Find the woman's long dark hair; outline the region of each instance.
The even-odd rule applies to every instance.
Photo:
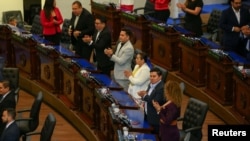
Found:
[[[50,19],[51,17],[51,12],[54,8],[54,0],[46,0],[43,8],[44,10],[46,19]]]

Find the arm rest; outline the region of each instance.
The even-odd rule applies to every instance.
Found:
[[[146,9],[143,7],[138,7],[140,8],[136,8],[134,9],[134,13],[138,14],[137,13],[137,11]]]
[[[15,119],[16,122],[21,121],[30,121],[34,119],[30,118],[21,118],[19,119]]]
[[[19,92],[20,88],[19,87],[15,89],[14,93],[17,94]]]
[[[42,133],[40,132],[30,132],[24,135],[26,135],[26,136],[39,135]]]
[[[190,132],[194,131],[199,130],[203,127],[199,126],[195,126],[197,127],[193,127],[185,130],[185,132]]]
[[[183,121],[184,117],[180,117],[176,119],[178,120],[176,121]]]
[[[30,109],[24,109],[17,111],[17,113],[30,112],[32,110]]]

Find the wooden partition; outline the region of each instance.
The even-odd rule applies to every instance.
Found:
[[[205,73],[206,63],[205,61],[207,53],[208,47],[203,46],[200,42],[190,39],[187,37],[181,36],[180,39],[179,47],[181,48],[180,63],[180,71],[179,75],[184,79],[196,86],[198,87],[203,86],[205,86]]]
[[[162,67],[170,71],[177,70],[179,69],[180,59],[180,48],[178,47],[179,39],[180,34],[170,27],[165,27],[159,26],[156,24],[151,24],[150,29],[150,48],[151,54],[150,58],[152,62],[153,63]]]
[[[121,12],[121,22],[122,26],[120,27],[125,27],[129,29],[133,32],[134,36],[135,43],[134,46],[137,49],[141,50],[149,55],[150,55],[149,42],[149,21],[146,20],[144,16],[140,15],[135,15],[123,12]]]
[[[217,54],[211,51],[209,51],[206,60],[206,67],[207,65],[206,72],[206,77],[207,75],[206,83],[206,87],[205,92],[209,95],[211,96],[223,105],[230,105],[232,104],[233,92],[233,78],[232,80],[233,72],[233,64],[231,60],[225,56],[220,56]]]
[[[5,63],[3,64],[7,67],[15,67],[15,53],[13,47],[11,43],[11,36],[12,32],[11,28],[10,28],[6,25],[0,25],[0,34],[1,32],[0,37],[0,56],[4,57],[5,59]]]
[[[233,93],[234,93],[233,102],[233,110],[239,113],[242,118],[249,122],[245,124],[249,124],[250,122],[250,108],[249,110],[250,104],[250,78],[246,76],[245,76],[236,68],[234,68],[233,83],[234,88]]]
[[[15,34],[12,34],[11,41],[15,51],[15,59],[16,57],[15,63],[16,61],[16,68],[17,66],[20,70],[21,71],[25,72],[30,79],[37,79],[39,75],[38,73],[39,71],[39,67],[37,64],[38,60],[37,51],[35,47],[37,44],[36,40],[35,42],[31,37],[20,36]]]

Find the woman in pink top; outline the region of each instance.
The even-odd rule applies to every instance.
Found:
[[[169,18],[170,15],[169,4],[171,0],[149,0],[153,3],[154,3],[155,14],[154,14],[156,19],[160,21],[161,22],[166,23],[168,18]]]
[[[56,0],[46,0],[44,5],[43,9],[40,14],[41,22],[43,29],[43,35],[45,39],[51,42],[56,45],[59,45],[60,43],[61,32],[62,32],[60,25],[63,23],[63,19],[60,11],[59,8],[56,7]]]

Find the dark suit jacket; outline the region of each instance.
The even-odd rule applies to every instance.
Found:
[[[222,13],[221,18],[219,24],[220,27],[223,31],[223,39],[222,43],[225,50],[229,50],[238,51],[237,48],[239,45],[241,41],[240,34],[239,32],[233,32],[232,29],[234,26],[241,27],[245,25],[249,25],[250,23],[250,14],[248,10],[243,8],[240,9],[240,23],[238,23],[237,18],[231,6],[229,8],[225,9]]]
[[[3,99],[4,100],[0,102],[0,116],[2,117],[3,110],[7,108],[14,108],[15,110],[16,106],[15,95],[14,91],[12,91]],[[2,118],[1,117],[0,128],[0,135],[1,135],[5,127],[5,123],[2,122]]]
[[[1,136],[0,141],[19,141],[20,133],[20,131],[16,123],[17,122],[12,122],[14,123],[10,124],[8,128],[4,130],[3,134]]]
[[[90,35],[92,36],[94,32],[95,27],[94,24],[94,19],[90,12],[83,8],[83,10],[80,16],[76,25],[76,27],[74,27],[74,22],[76,17],[72,12],[72,17],[70,21],[70,24],[72,27],[73,32],[72,33],[76,30],[81,31],[81,32],[80,36],[76,39],[72,34],[71,36],[71,41],[74,47],[74,49],[78,55],[79,55],[85,59],[89,60],[91,55],[92,49],[88,44],[82,41],[82,37],[85,35]]]
[[[93,39],[93,44],[92,44],[94,49],[95,49],[96,54],[95,59],[97,61],[99,69],[107,67],[113,68],[114,66],[114,62],[109,60],[111,59],[105,54],[104,53],[104,49],[107,48],[111,48],[111,33],[107,27],[105,27],[99,34],[98,38],[96,40],[96,38],[98,31],[95,31],[95,32],[92,39]]]
[[[147,102],[147,121],[148,121],[150,125],[157,126],[159,125],[160,121],[159,114],[158,116],[157,112],[153,106],[152,101],[153,100],[158,101],[159,104],[162,105],[165,103],[164,92],[164,84],[162,80],[161,82],[160,82],[156,85],[154,89],[151,93],[150,95],[147,95],[142,99]],[[148,89],[147,92],[149,89],[148,87]]]

